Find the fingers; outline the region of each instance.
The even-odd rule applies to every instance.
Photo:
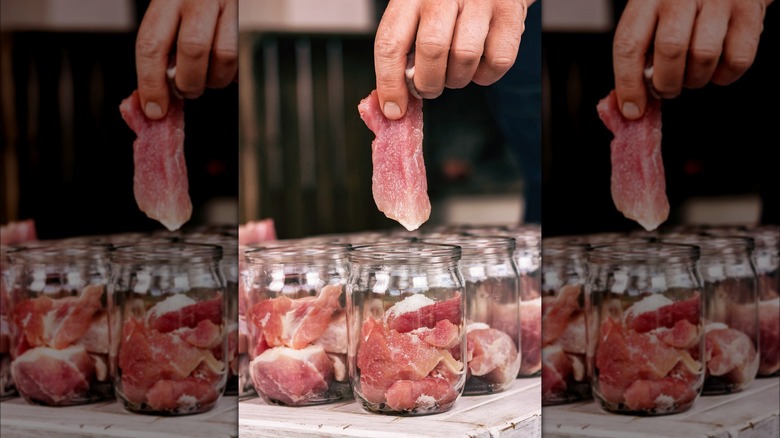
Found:
[[[165,73],[168,66],[168,57],[176,35],[179,21],[179,0],[161,0],[152,2],[147,10],[139,29],[136,41],[136,66],[138,81],[138,90],[142,108],[148,118],[156,120],[162,118],[167,112],[169,101],[169,91]]]
[[[490,27],[491,11],[485,0],[466,2],[460,13],[455,27],[447,65],[445,86],[449,88],[463,88],[471,82],[479,65],[484,50],[485,42]]]
[[[702,4],[702,8],[697,17],[688,54],[684,85],[689,88],[700,88],[709,83],[716,68],[721,54],[729,23],[730,15],[728,0],[711,0]]]
[[[422,7],[415,47],[415,71],[414,82],[416,90],[425,98],[434,98],[440,95],[444,87],[448,62],[448,57],[456,21],[458,17],[458,3],[450,0],[432,0],[424,3]]]
[[[755,58],[760,36],[763,29],[763,23],[765,8],[763,1],[743,1],[738,3],[732,13],[730,26],[724,42],[722,57],[712,77],[712,82],[721,85],[728,85],[739,79],[752,64]]]
[[[205,88],[212,44],[219,14],[219,3],[212,0],[204,0],[196,1],[192,0],[184,4],[181,24],[178,36],[176,56],[176,74],[175,83],[177,88],[184,97],[192,99],[201,95]]]
[[[654,33],[657,20],[656,0],[645,0],[637,2],[629,2],[620,19],[616,30],[613,45],[613,66],[615,77],[615,89],[619,106],[624,117],[633,120],[639,118],[644,112],[647,99],[647,92],[645,88],[643,73],[646,62],[646,54]]]
[[[500,0],[495,3],[489,31],[485,41],[484,55],[479,64],[473,78],[474,82],[480,85],[489,85],[500,79],[512,66],[516,59],[523,30],[525,12],[524,8],[519,2],[511,0]]]
[[[695,2],[685,1],[666,1],[659,11],[658,25],[656,31],[653,58],[654,73],[653,78],[653,85],[657,93],[664,98],[674,98],[680,94],[685,76],[687,56],[693,28],[697,13],[697,7]]]
[[[377,91],[380,107],[386,117],[393,120],[401,118],[405,114],[408,102],[408,92],[404,76],[407,62],[407,55],[411,48],[414,40],[419,18],[419,2],[415,0],[410,1],[396,0],[391,0],[388,5],[383,15],[377,30],[374,47],[374,57]]]
[[[209,65],[206,85],[211,88],[222,88],[227,86],[237,77],[238,71],[237,61],[238,57],[238,23],[237,6],[235,2],[229,1],[225,6],[218,20],[211,52],[211,57]]]

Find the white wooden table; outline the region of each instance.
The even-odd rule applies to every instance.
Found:
[[[696,438],[700,437],[723,438],[780,438],[780,377],[769,379],[756,379],[749,389],[740,393],[721,396],[701,396],[689,411],[680,414],[652,417],[641,417],[611,414],[603,410],[593,401],[544,408],[543,425],[544,438],[598,437],[603,438],[632,437],[642,438],[675,437]]]
[[[206,413],[195,415],[171,417],[165,417],[135,414],[126,411],[119,402],[111,401],[79,406],[53,408],[28,404],[19,397],[0,402],[0,427],[2,438],[28,437],[32,438],[49,437],[102,437],[171,438],[194,437],[214,438],[237,437],[237,397],[222,397],[215,408]]]
[[[438,437],[458,438],[462,437],[487,438],[524,437],[537,438],[541,436],[541,382],[539,377],[528,379],[517,379],[509,390],[495,395],[461,397],[450,411],[439,414],[415,417],[402,417],[376,414],[366,411],[354,400],[318,406],[292,408],[267,404],[262,398],[255,398],[239,402],[239,433],[240,437],[349,437],[394,438],[413,437],[417,438]]]

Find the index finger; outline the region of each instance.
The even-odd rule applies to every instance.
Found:
[[[153,1],[148,8],[140,25],[136,41],[136,66],[138,81],[138,89],[141,105],[147,117],[151,119],[160,119],[166,114],[169,103],[169,91],[166,76],[169,54],[175,38],[179,21],[179,0],[167,0],[165,1]]]
[[[383,15],[377,30],[374,48],[374,58],[377,90],[380,106],[385,116],[390,119],[399,119],[405,114],[409,95],[404,75],[407,63],[407,55],[411,48],[416,35],[416,31],[419,19],[419,0],[413,0],[409,2],[395,1],[391,0]]]
[[[624,117],[633,120],[639,118],[643,114],[647,101],[647,91],[645,87],[644,72],[647,52],[653,37],[658,15],[656,10],[657,5],[655,0],[646,0],[638,2],[629,2],[620,19],[616,30],[613,45],[613,65],[615,77],[615,89],[619,107]]]

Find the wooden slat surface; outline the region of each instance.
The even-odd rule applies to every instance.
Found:
[[[165,417],[135,414],[125,410],[120,403],[114,401],[78,406],[56,408],[30,405],[20,398],[9,399],[0,403],[0,426],[2,430],[2,438],[23,437],[117,437],[152,438],[210,437],[208,438],[237,437],[237,409],[238,403],[236,397],[223,397],[211,411],[202,414],[172,417]]]
[[[680,414],[652,417],[641,417],[611,414],[603,410],[593,401],[544,408],[543,426],[544,438],[597,437],[609,438],[630,436],[639,438],[672,437],[751,438],[780,437],[780,378],[756,379],[749,389],[740,393],[721,396],[708,396],[700,397],[689,411]]]
[[[512,387],[505,392],[488,396],[477,396],[461,397],[450,411],[439,414],[415,417],[402,417],[369,413],[353,400],[318,406],[293,408],[269,405],[260,397],[239,402],[239,433],[241,437],[363,437],[370,438],[391,437],[395,438],[410,437],[420,438],[431,437],[472,437],[476,438],[541,437],[541,378],[517,379]]]

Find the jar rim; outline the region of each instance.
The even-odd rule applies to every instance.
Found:
[[[306,245],[298,244],[287,246],[278,246],[263,248],[255,248],[247,249],[243,254],[246,263],[251,265],[256,264],[281,264],[305,262],[317,264],[328,263],[332,261],[342,261],[346,259],[347,252],[352,245],[339,243]]]
[[[223,250],[220,246],[209,244],[175,242],[171,243],[141,243],[115,246],[109,253],[109,258],[112,263],[169,264],[177,262],[198,263],[218,261],[222,259]]]
[[[407,243],[384,243],[354,246],[350,248],[347,255],[350,263],[384,263],[401,264],[420,263],[434,264],[458,262],[461,258],[462,251],[460,246],[456,245],[421,242]]]
[[[81,260],[90,261],[99,259],[107,255],[114,246],[104,243],[86,243],[63,245],[60,243],[54,243],[50,246],[42,246],[16,247],[5,253],[10,263],[38,263],[42,264],[51,263],[56,263],[62,261],[74,261]]]
[[[660,262],[668,263],[695,262],[700,258],[700,250],[698,246],[686,244],[651,242],[641,243],[629,242],[625,243],[593,245],[587,250],[587,260],[591,263],[601,263],[599,262],[642,264]]]
[[[720,254],[734,254],[738,252],[744,252],[747,256],[752,252],[755,247],[755,242],[753,238],[745,236],[690,234],[658,239],[662,243],[671,243],[695,245],[699,248],[701,257],[707,257],[716,256]]]
[[[454,236],[443,238],[431,238],[433,239],[424,238],[419,240],[420,243],[443,244],[458,246],[461,248],[461,259],[474,256],[492,254],[505,253],[509,256],[514,252],[516,243],[515,239],[511,237],[491,235],[481,235],[477,236],[473,235],[464,235],[460,236]]]

